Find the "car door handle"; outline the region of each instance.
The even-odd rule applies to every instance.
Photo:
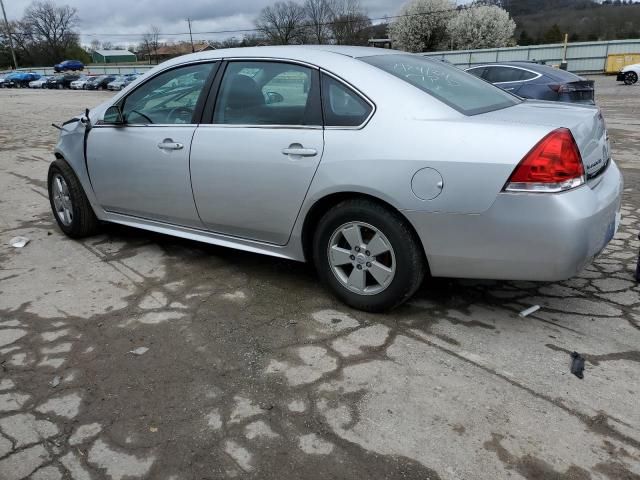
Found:
[[[317,155],[317,150],[313,149],[297,147],[290,147],[282,150],[283,155],[299,156],[308,157]]]
[[[157,145],[159,149],[166,150],[180,150],[184,148],[184,145],[180,143],[174,142],[170,139],[165,139],[165,140],[161,142]]]

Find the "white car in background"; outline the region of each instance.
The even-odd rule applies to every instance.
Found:
[[[40,78],[40,79],[32,81],[28,83],[29,88],[45,88],[46,83],[50,77],[51,76],[44,76]]]
[[[631,85],[635,84],[638,80],[640,76],[640,63],[637,64],[627,65],[618,73],[617,77],[617,81],[622,81],[626,85]]]
[[[86,75],[88,76],[83,76],[77,80],[74,81],[70,83],[70,88],[73,89],[77,90],[86,89],[86,85],[87,83],[91,78],[91,76]]]

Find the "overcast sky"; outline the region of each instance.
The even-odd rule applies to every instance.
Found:
[[[250,29],[254,27],[253,22],[261,8],[275,2],[267,0],[53,0],[60,5],[67,4],[76,8],[80,19],[79,30],[83,44],[89,44],[94,37],[101,41],[109,41],[126,45],[138,43],[141,35],[151,25],[157,25],[163,33],[178,33],[188,31],[186,19],[190,17],[193,21],[193,32],[207,32],[225,30]],[[405,0],[361,0],[362,5],[370,17],[374,18],[397,14]],[[20,19],[31,0],[4,0],[9,20]],[[216,40],[233,36],[235,34],[195,34],[194,39],[209,39]],[[187,40],[188,36],[179,36],[163,35],[160,39],[164,41],[179,40]],[[243,33],[237,33],[235,37],[242,37]]]

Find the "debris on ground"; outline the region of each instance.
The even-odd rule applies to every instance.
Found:
[[[524,310],[519,313],[519,316],[524,318],[540,309],[541,308],[540,305],[535,305],[533,306],[528,308]]]
[[[570,372],[580,379],[584,378],[583,374],[585,362],[585,359],[579,353],[575,351],[571,353],[572,362],[571,360]]]
[[[144,347],[139,347],[135,349],[128,352],[139,356],[145,354],[149,349],[150,348]]]
[[[48,384],[53,388],[57,387],[60,383],[61,382],[61,378],[60,376],[56,376],[51,380],[52,381]]]
[[[27,245],[30,241],[30,239],[26,237],[20,236],[18,236],[10,239],[9,243],[12,247],[17,248],[22,248]]]

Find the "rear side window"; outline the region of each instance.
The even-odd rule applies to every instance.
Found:
[[[530,79],[535,78],[539,75],[537,73],[529,71],[530,70],[523,70],[522,76],[522,80],[532,80]]]
[[[482,78],[483,78],[483,74],[485,71],[485,67],[479,67],[475,68],[472,68],[465,71],[477,77]]]
[[[466,115],[474,115],[509,107],[521,102],[518,98],[453,66],[431,60],[423,56],[407,54],[388,54],[360,58],[360,60],[383,70],[403,80],[460,112]]]
[[[342,83],[323,73],[322,80],[322,91],[323,109],[325,126],[350,127],[357,127],[363,124],[371,113],[373,107],[351,89]]]
[[[318,71],[301,65],[272,61],[235,61],[229,63],[223,77],[214,112],[213,124],[301,126],[322,126],[322,121],[320,108],[319,79]]]

